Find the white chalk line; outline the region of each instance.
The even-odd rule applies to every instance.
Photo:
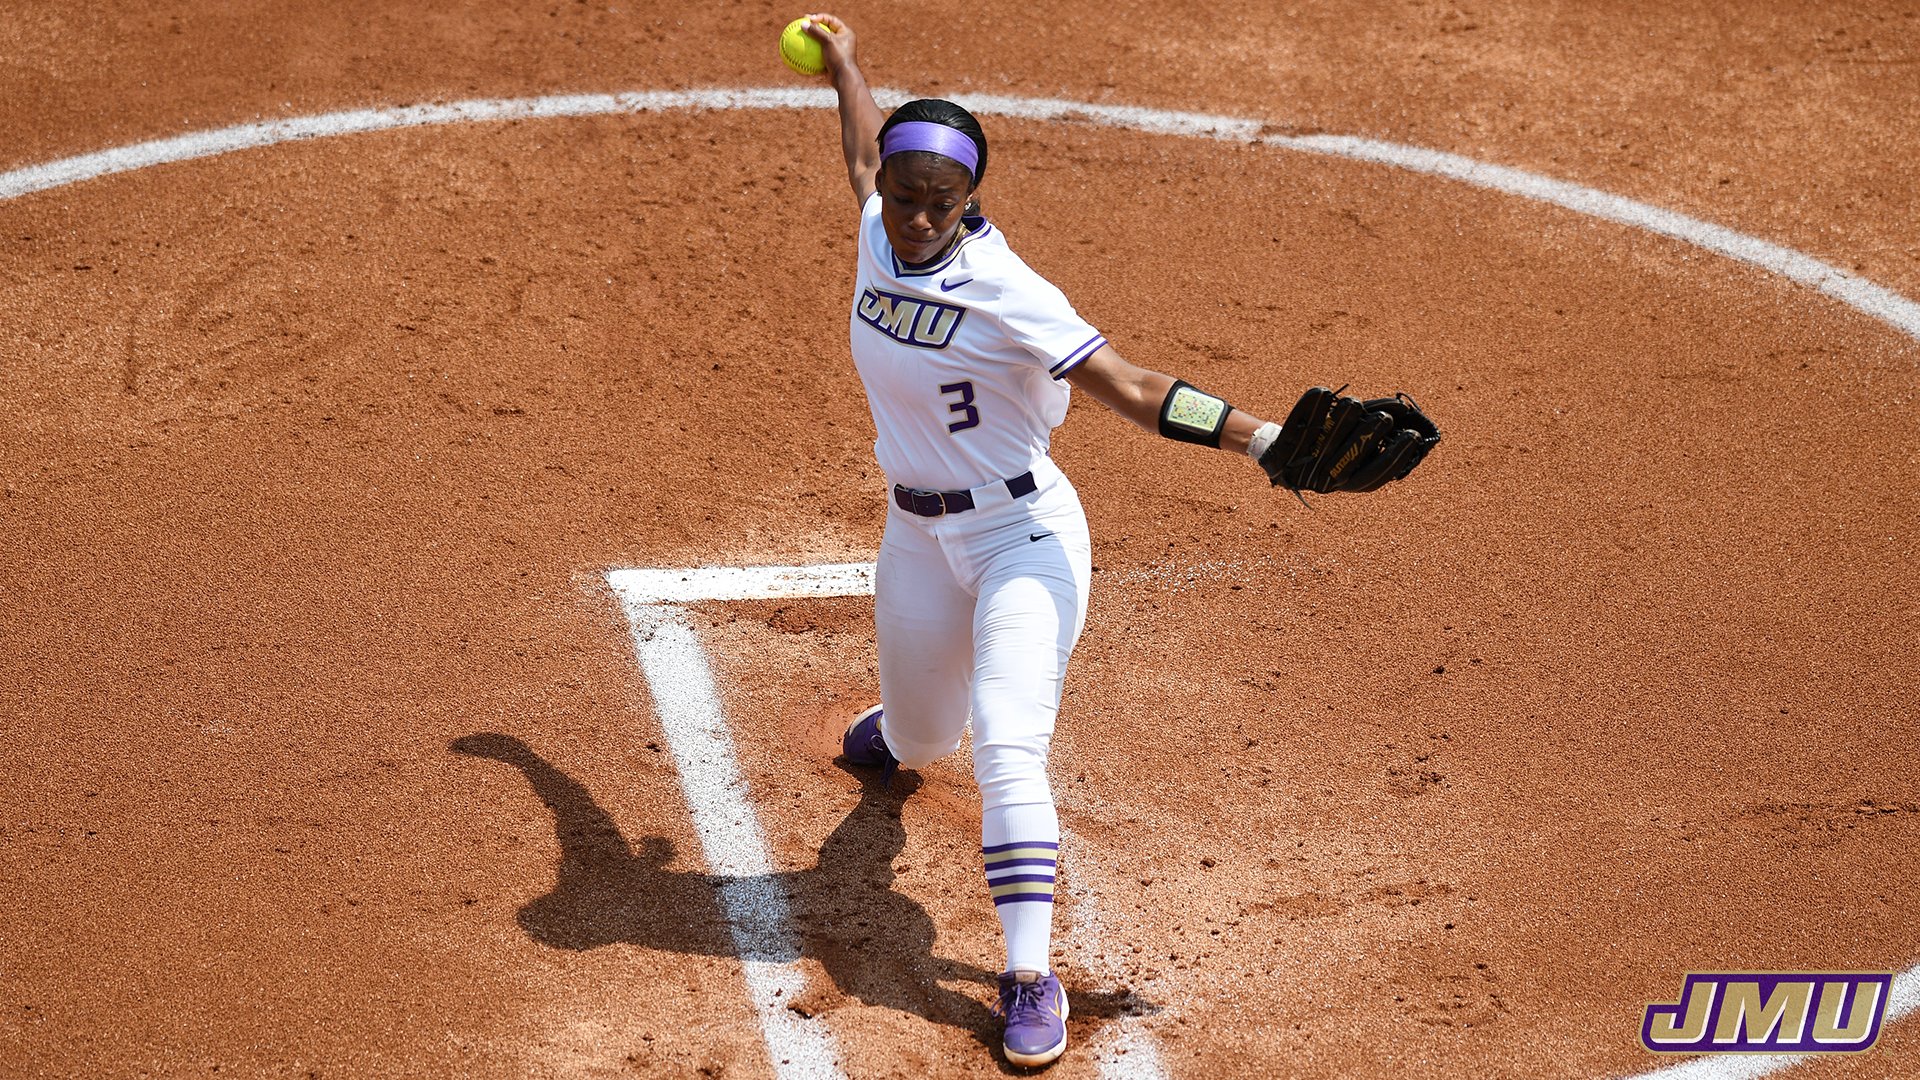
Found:
[[[1107,938],[1099,891],[1084,868],[1101,865],[1071,829],[1061,826],[1060,886],[1074,901],[1075,934],[1063,942],[1080,968],[1100,977],[1118,974],[1118,965],[1098,960],[1112,944]],[[1104,1028],[1089,1048],[1100,1076],[1112,1080],[1150,1080],[1167,1076],[1156,1045],[1138,1018],[1129,1016]]]
[[[1844,1053],[1817,1054],[1739,1055],[1695,1057],[1676,1065],[1637,1075],[1631,1080],[1749,1080],[1805,1063],[1831,1058],[1847,1058],[1855,1055]],[[1894,976],[1883,1018],[1882,1037],[1886,1026],[1920,1009],[1920,964]]]
[[[740,770],[707,659],[682,605],[702,601],[872,596],[873,563],[790,566],[612,570],[606,574],[632,626],[633,638],[711,873],[727,878],[720,891],[723,908],[737,949],[746,961],[748,988],[777,1077],[840,1078],[832,1036],[821,1019],[802,1019],[785,1007],[806,985],[788,903],[775,882],[773,863]],[[1153,1043],[1138,1018],[1126,1017],[1102,1030],[1088,1049],[1101,1076],[1110,1080],[1160,1080],[1165,1076]],[[1091,918],[1073,946],[1089,957],[1105,950]],[[1093,897],[1079,884],[1069,884],[1069,893],[1092,914]]]
[[[1920,340],[1920,303],[1799,251],[1690,216],[1589,187],[1446,152],[1355,136],[1269,134],[1260,120],[1211,114],[1005,95],[960,94],[953,99],[980,113],[1046,121],[1071,121],[1156,134],[1245,142],[1390,166],[1531,199],[1676,239],[1802,284]],[[354,110],[252,123],[127,145],[0,173],[0,200],[145,167],[306,139],[441,124],[544,119],[671,110],[830,109],[836,105],[832,90],[821,88],[741,88],[542,96]],[[904,91],[880,90],[875,95],[885,103],[906,99]]]
[[[622,591],[623,606],[630,621],[635,648],[675,765],[709,873],[724,879],[717,891],[775,1074],[785,1080],[840,1080],[835,1044],[822,1019],[805,1017],[786,1007],[805,990],[805,974],[796,963],[800,952],[792,931],[788,900],[773,873],[772,861],[740,771],[708,665],[685,610],[677,607],[647,603]]]

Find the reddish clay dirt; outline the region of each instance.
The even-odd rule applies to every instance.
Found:
[[[620,613],[602,578],[608,567],[871,559],[883,516],[869,420],[844,344],[853,217],[825,112],[651,115],[435,128],[309,142],[144,170],[0,202],[0,523],[0,881],[0,1071],[12,1075],[765,1075],[768,1062]],[[1920,957],[1920,759],[1913,738],[1920,478],[1911,420],[1920,342],[1803,288],[1672,242],[1553,208],[1374,166],[1240,146],[993,118],[988,213],[1125,353],[1271,415],[1316,381],[1416,392],[1448,438],[1409,483],[1303,511],[1242,462],[1146,438],[1082,400],[1054,444],[1090,509],[1100,572],[1056,745],[1060,803],[1101,906],[1063,909],[1059,959],[1079,997],[1065,1077],[1094,1074],[1087,1046],[1121,1014],[1137,1014],[1172,1076],[1604,1076],[1645,1072],[1639,1012],[1693,969],[1904,969]],[[1918,297],[1920,11],[1910,4],[1647,5],[1143,6],[991,1],[959,11],[846,7],[876,84],[1170,106],[1446,149],[1634,196],[1795,247]],[[787,8],[592,3],[462,8],[18,4],[0,29],[0,169],[250,119],[419,101],[676,87],[798,85],[773,52]],[[827,1018],[854,1077],[998,1073],[984,1006],[996,932],[978,883],[974,794],[957,758],[889,797],[833,764],[837,728],[876,691],[867,601],[701,607],[749,783],[799,918],[812,982],[800,1008]],[[1920,1071],[1911,1022],[1828,1074],[1896,1078]],[[1097,916],[1104,955],[1075,945]]]

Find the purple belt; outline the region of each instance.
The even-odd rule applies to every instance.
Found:
[[[972,510],[975,505],[970,491],[932,491],[909,488],[896,484],[893,489],[894,502],[903,510],[924,517],[935,517]],[[1005,488],[1013,498],[1018,499],[1033,493],[1038,487],[1033,475],[1030,471],[1004,481]]]

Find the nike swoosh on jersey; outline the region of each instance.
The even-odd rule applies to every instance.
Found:
[[[1028,538],[1030,542],[1037,542],[1052,535],[1051,533],[1046,533],[1029,534]]]
[[[973,276],[956,281],[950,282],[942,282],[939,287],[942,292],[949,292],[974,280]]]

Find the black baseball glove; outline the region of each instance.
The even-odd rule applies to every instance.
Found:
[[[1298,495],[1304,490],[1319,493],[1370,491],[1407,475],[1441,439],[1438,428],[1406,394],[1363,401],[1323,387],[1315,387],[1304,393],[1292,409],[1273,444],[1258,459],[1274,486],[1284,486]]]

